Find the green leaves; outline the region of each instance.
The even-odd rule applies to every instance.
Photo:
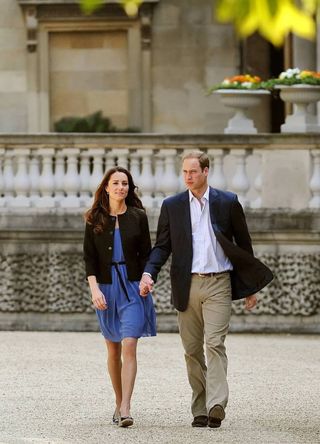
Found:
[[[80,6],[83,12],[88,15],[92,13],[97,9],[103,5],[103,0],[80,0]]]
[[[106,3],[104,0],[79,0],[80,4],[80,6],[83,12],[88,15],[93,13],[94,11],[102,6]],[[121,0],[121,4],[125,11],[129,17],[134,17],[137,15],[140,4],[141,6],[142,0]]]
[[[316,24],[313,16],[319,3],[319,0],[301,0],[299,8],[294,0],[218,0],[216,11],[216,16],[217,20],[223,23],[233,23],[238,33],[242,37],[247,37],[257,31],[265,38],[276,46],[282,45],[286,36],[291,32],[301,37],[309,39],[314,39],[316,32]]]

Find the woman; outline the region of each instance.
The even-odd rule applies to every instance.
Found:
[[[108,353],[108,369],[115,394],[116,406],[112,421],[122,427],[127,427],[133,425],[133,419],[130,414],[130,405],[137,369],[136,350],[138,338],[142,336],[156,336],[155,313],[152,298],[150,294],[145,297],[140,297],[138,284],[151,248],[151,244],[147,218],[141,202],[135,192],[135,187],[131,174],[125,169],[118,166],[109,170],[104,177],[95,194],[94,202],[91,208],[85,215],[86,224],[84,242],[84,257],[86,268],[86,274],[101,331],[105,339]]]

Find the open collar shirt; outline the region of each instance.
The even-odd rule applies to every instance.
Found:
[[[226,256],[217,240],[212,227],[209,208],[209,186],[199,202],[189,189],[189,198],[192,232],[193,259],[192,262],[192,273],[215,273],[232,270],[232,264]]]

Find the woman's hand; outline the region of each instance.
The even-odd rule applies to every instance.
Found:
[[[95,308],[100,309],[98,310],[103,310],[107,309],[107,306],[105,298],[99,287],[96,287],[91,290],[92,302]]]

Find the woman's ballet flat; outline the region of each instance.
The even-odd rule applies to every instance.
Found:
[[[112,418],[112,424],[115,425],[119,425],[119,416],[120,418],[119,412],[115,411]]]
[[[120,417],[119,420],[119,427],[128,427],[133,425],[133,421],[134,422],[132,417],[131,416],[128,416],[124,417]]]

